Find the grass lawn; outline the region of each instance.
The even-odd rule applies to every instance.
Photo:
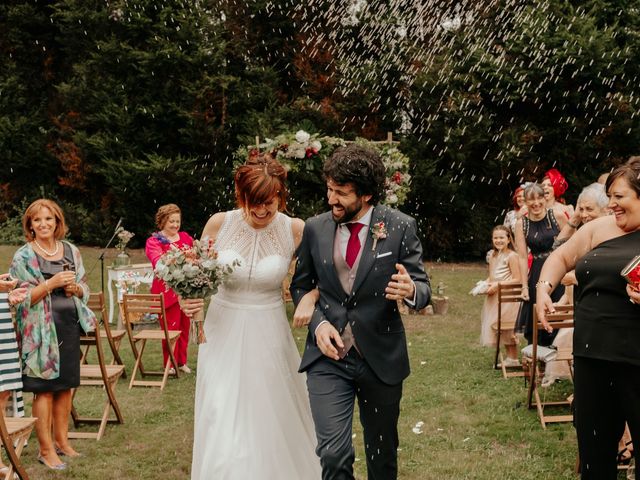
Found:
[[[491,368],[493,350],[479,347],[479,314],[483,299],[466,294],[476,281],[486,276],[486,266],[479,264],[471,265],[428,264],[433,285],[443,281],[451,304],[446,316],[409,316],[405,318],[413,373],[405,383],[399,428],[401,444],[399,454],[400,478],[408,480],[465,479],[575,479],[574,469],[576,454],[574,429],[570,424],[551,425],[543,430],[534,411],[526,408],[526,392],[522,379],[505,380]],[[70,468],[64,473],[52,473],[36,462],[37,444],[34,434],[22,457],[28,472],[35,479],[67,478],[88,480],[189,478],[191,456],[195,378],[193,374],[170,380],[166,390],[138,388],[129,390],[125,379],[118,384],[117,395],[125,420],[125,425],[110,425],[101,441],[75,439],[75,447],[85,455],[70,462]],[[103,391],[85,388],[80,390],[76,404],[80,410],[97,412],[103,404]],[[356,474],[358,479],[366,479],[360,428],[356,419]],[[0,271],[5,271],[16,247],[0,247]],[[84,247],[82,251],[87,270],[93,266],[101,251]],[[133,363],[129,343],[123,343],[121,349],[129,372]],[[99,263],[90,276],[90,287],[100,289],[100,268]],[[303,342],[306,331],[298,328],[292,332],[300,346]],[[196,371],[196,346],[191,346],[189,365]],[[133,262],[145,261],[142,251],[133,251]],[[414,433],[413,427],[423,421],[422,433]],[[112,250],[105,261],[108,266],[116,253]],[[25,394],[28,411],[31,403],[30,394]],[[157,348],[155,354],[159,365],[161,354]]]

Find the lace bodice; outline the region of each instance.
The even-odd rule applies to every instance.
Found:
[[[291,219],[280,212],[269,225],[261,229],[255,229],[246,223],[240,209],[226,212],[225,218],[216,239],[215,244],[220,262],[230,264],[236,259],[239,263],[221,287],[216,297],[226,301],[244,305],[251,304],[258,305],[276,302],[281,299],[281,284],[287,273],[295,248],[291,226]]]

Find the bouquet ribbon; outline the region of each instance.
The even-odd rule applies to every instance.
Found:
[[[190,317],[190,335],[189,337],[192,343],[199,345],[205,343],[206,343],[206,336],[204,330],[204,309],[201,309]],[[179,302],[181,309],[183,308],[183,299],[180,297]]]
[[[195,313],[191,319],[191,328],[190,337],[197,340],[198,345],[206,343],[206,336],[204,330],[204,310],[201,310]]]

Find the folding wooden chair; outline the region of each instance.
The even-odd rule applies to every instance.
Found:
[[[14,480],[14,473],[22,480],[28,480],[29,477],[21,463],[20,458],[23,449],[26,443],[29,438],[37,420],[35,417],[5,417],[4,412],[0,411],[0,437],[4,448],[10,463],[8,470],[2,478],[4,480]]]
[[[75,428],[82,424],[99,424],[98,432],[69,432],[69,438],[101,439],[108,423],[125,423],[115,395],[115,389],[118,381],[124,372],[124,365],[106,365],[102,346],[100,325],[96,325],[95,331],[85,336],[81,336],[80,342],[82,346],[95,346],[97,352],[98,364],[81,364],[80,379],[80,388],[87,386],[95,386],[103,388],[108,396],[104,405],[101,417],[79,417],[73,402],[79,389],[74,389],[72,396],[72,406],[71,415]],[[116,416],[113,420],[109,418],[111,408]]]
[[[173,365],[174,371],[173,375],[178,379],[179,369],[174,356],[174,347],[181,333],[179,330],[168,330],[167,326],[163,294],[123,294],[123,320],[135,359],[135,364],[131,376],[129,387],[140,386],[159,387],[162,391],[166,384],[170,369]],[[161,342],[163,339],[167,342],[169,353],[169,360],[162,371],[146,371],[142,362],[142,358],[147,341],[154,341]],[[156,314],[159,318],[161,329],[143,329],[134,333],[132,324],[144,314]],[[162,376],[162,380],[156,381],[135,380],[138,370],[143,378],[147,376]]]
[[[541,378],[538,366],[539,360],[537,360],[538,348],[538,331],[542,328],[542,324],[538,319],[536,312],[534,308],[534,317],[532,351],[532,358],[530,364],[530,370],[528,394],[528,409],[536,408],[542,427],[546,429],[546,423],[570,422],[574,420],[571,413],[567,414],[551,415],[545,413],[545,407],[571,407],[571,400],[567,399],[559,401],[542,401],[539,390]],[[574,305],[559,305],[555,307],[556,313],[545,315],[550,326],[555,330],[574,327]],[[572,362],[573,360],[572,349],[559,349],[553,361],[566,361],[570,366],[570,371],[573,372]]]
[[[507,320],[503,320],[504,304],[523,303],[521,282],[502,282],[498,284],[498,309],[497,332],[496,348],[494,362],[494,369],[501,369],[504,378],[519,377],[524,377],[524,372],[521,366],[505,366],[505,359],[500,347],[500,340],[502,332],[514,329],[517,319],[517,315],[512,317]]]
[[[88,307],[95,313],[97,317],[102,323],[102,328],[100,332],[101,339],[106,339],[112,353],[112,358],[110,365],[124,365],[119,353],[120,345],[126,334],[126,330],[122,329],[118,329],[112,330],[109,324],[106,309],[103,292],[91,293],[88,303]],[[82,364],[87,363],[88,353],[92,343],[88,343],[84,348],[82,355]],[[126,368],[122,375],[126,379]]]

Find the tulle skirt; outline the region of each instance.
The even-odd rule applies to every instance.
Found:
[[[316,439],[305,382],[305,375],[297,373],[300,357],[293,339],[282,302],[277,302],[267,305],[238,305],[214,297],[206,317],[205,328],[207,343],[199,345],[195,406],[194,443],[191,480],[305,479],[314,480],[322,477],[319,460],[315,453]]]

